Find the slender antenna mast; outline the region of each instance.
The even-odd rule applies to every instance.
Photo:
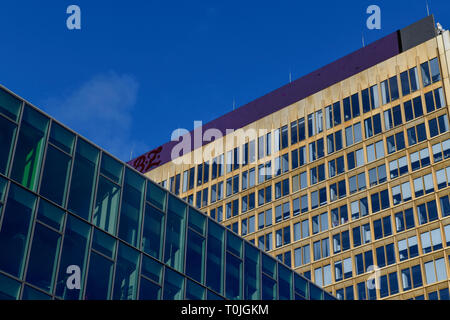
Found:
[[[425,0],[426,4],[427,16],[429,16],[430,15],[428,2],[429,1]]]
[[[293,82],[292,81],[292,73],[290,69],[289,71],[289,83]]]
[[[364,34],[362,31],[362,46],[365,47],[365,43]]]

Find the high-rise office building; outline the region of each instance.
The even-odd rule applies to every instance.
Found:
[[[448,299],[450,268],[450,147],[449,114],[450,85],[449,80],[450,32],[436,29],[433,15],[389,35],[200,127],[185,135],[131,161],[132,166],[206,213],[211,217],[302,274],[341,299]],[[375,285],[367,285],[368,278],[376,278]]]
[[[103,300],[108,299],[168,299],[336,299],[316,285],[186,203],[133,169],[48,116],[27,102],[0,86],[0,299],[22,299],[26,300],[69,299]]]

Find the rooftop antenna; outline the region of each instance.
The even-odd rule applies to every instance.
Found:
[[[426,4],[427,14],[428,17],[430,15],[428,2],[429,1],[425,0]]]
[[[130,153],[130,162],[133,158],[133,153],[134,145],[133,143]]]
[[[289,83],[293,82],[292,81],[292,73],[290,69],[289,71]]]
[[[365,43],[364,34],[362,31],[362,46],[365,47]]]
[[[235,104],[235,99],[233,96],[233,111],[235,110],[236,102]]]

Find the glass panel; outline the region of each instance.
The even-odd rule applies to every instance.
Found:
[[[118,186],[102,176],[99,176],[98,189],[95,203],[93,219],[93,224],[102,229],[114,235],[116,234],[116,227],[118,211],[119,207],[120,195],[120,189]]]
[[[21,188],[13,184],[11,184],[7,201],[0,233],[0,269],[13,275],[20,278],[22,274],[25,261],[24,261],[31,228],[31,223],[33,216],[33,209],[35,205],[35,196]]]
[[[142,204],[143,200],[145,179],[136,173],[127,168],[125,174],[122,200],[119,227],[119,238],[134,246],[137,246],[139,242],[140,229],[142,218]]]
[[[45,227],[38,223],[36,223],[31,249],[26,278],[26,281],[48,292],[52,291],[53,284],[56,273],[56,269],[58,258],[60,241],[61,237],[59,234]]]
[[[251,300],[255,300],[260,299],[260,252],[255,248],[246,243],[245,246],[245,254],[244,289],[244,299]]]
[[[16,133],[17,126],[10,121],[7,120],[0,116],[0,173],[5,174],[7,173],[13,145]],[[1,109],[1,104],[0,107]]]
[[[226,282],[225,287],[226,289],[225,294],[227,298],[233,300],[237,300],[242,299],[242,277],[243,279],[242,270],[242,261],[231,253],[226,253]],[[231,234],[227,233],[227,238]]]
[[[279,299],[282,300],[288,300],[292,299],[292,271],[280,264],[278,264],[279,272],[278,271],[279,292]]]
[[[155,208],[148,204],[146,204],[145,214],[143,235],[142,246],[142,250],[147,253],[159,260],[161,259],[163,241],[164,221],[164,214]]]
[[[186,300],[204,300],[205,292],[205,288],[190,280],[187,280],[186,285]]]
[[[48,295],[42,292],[27,285],[24,288],[22,296],[22,300],[51,300],[51,297]]]
[[[123,170],[123,165],[119,162],[115,160],[107,154],[103,153],[102,156],[100,171],[101,173],[115,182],[119,184],[121,183],[122,174]]]
[[[76,218],[68,214],[67,219],[59,269],[57,285],[56,286],[56,295],[66,300],[71,300],[80,299],[80,296],[83,291],[84,277],[86,269],[87,257],[87,252],[89,244],[89,236],[91,227],[87,224]],[[69,266],[78,266],[80,271],[79,283],[77,283],[77,277],[73,277],[77,271],[69,273],[68,274]],[[71,285],[71,289],[67,288],[69,283]]]
[[[111,258],[114,258],[116,249],[115,251],[116,240],[112,237],[105,233],[95,228],[94,229],[94,236],[92,245],[92,249],[93,249]]]
[[[19,292],[21,284],[17,281],[10,278],[2,274],[0,274],[0,300],[14,300],[18,299]]]
[[[91,205],[93,198],[93,191],[95,184],[99,151],[91,145],[84,141],[79,139],[77,143],[76,152],[73,168],[69,197],[68,208],[70,211],[87,220],[89,220],[90,216]]]
[[[186,275],[187,275],[197,281],[203,283],[204,279],[204,270],[205,238],[189,228],[188,233],[187,239],[186,266]]]
[[[73,147],[75,138],[75,135],[60,125],[53,121],[52,121],[50,133],[49,142],[58,147],[64,151],[70,154],[72,154]]]
[[[135,300],[137,296],[138,273],[139,257],[139,252],[124,244],[119,242],[118,256],[117,261],[115,273],[114,288],[113,295],[113,299],[118,300]]]
[[[155,260],[150,258],[145,255],[143,255],[142,268],[142,275],[143,275],[154,281],[158,283],[161,283],[163,267],[163,265]]]
[[[65,212],[57,207],[46,201],[42,199],[41,198],[39,205],[38,213],[37,215],[37,219],[54,228],[58,230],[60,230],[64,216]]]
[[[163,300],[182,300],[184,297],[184,277],[176,272],[166,268],[165,271],[164,287]],[[170,208],[170,203],[169,206]]]
[[[232,233],[231,232],[227,232],[227,250],[240,257],[242,256],[242,244],[243,244],[241,239]]]
[[[163,211],[165,211],[166,203],[167,192],[162,189],[159,187],[154,183],[148,180],[147,181],[147,193],[146,197],[147,201],[148,201]]]
[[[161,287],[155,284],[154,283],[143,278],[141,278],[140,285],[139,299],[142,300],[157,300],[161,299]]]
[[[184,247],[185,237],[186,215],[186,206],[183,202],[172,196],[169,196],[169,201],[167,219],[165,247],[164,262],[177,270],[182,271],[184,264]]]
[[[1,113],[14,120],[16,122],[19,114],[21,105],[22,105],[22,101],[13,96],[13,95],[2,89],[0,89],[0,113]]]
[[[40,192],[41,195],[51,200],[60,205],[65,206],[70,167],[71,163],[71,157],[49,145],[47,151],[43,174]]]
[[[19,134],[18,141],[15,153],[13,168],[11,174],[11,178],[30,189],[35,190],[37,186],[37,182],[39,177],[43,151],[45,147],[45,139],[49,121],[50,120],[43,115],[30,107],[27,106],[24,111],[21,128]]]
[[[92,251],[90,259],[88,277],[86,288],[85,299],[88,300],[104,300],[108,299],[110,294],[112,283],[112,278],[113,262],[93,252]]]
[[[211,221],[208,221],[208,230],[207,253],[207,266],[206,283],[208,287],[214,290],[219,293],[223,293],[223,276],[224,260],[223,256],[224,248],[224,228]]]

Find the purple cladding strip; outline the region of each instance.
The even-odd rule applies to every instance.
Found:
[[[236,130],[245,126],[305,98],[330,86],[354,75],[392,57],[400,53],[399,40],[398,32],[393,33],[319,69],[263,96],[202,126],[204,131],[211,128],[219,129],[224,134],[228,128]],[[171,157],[172,149],[179,141],[171,141],[147,153],[128,162],[132,166],[142,173],[145,173],[158,167],[172,160]],[[194,146],[194,136],[192,130],[189,135],[191,136],[191,145]],[[208,141],[204,141],[203,145],[208,144]]]

